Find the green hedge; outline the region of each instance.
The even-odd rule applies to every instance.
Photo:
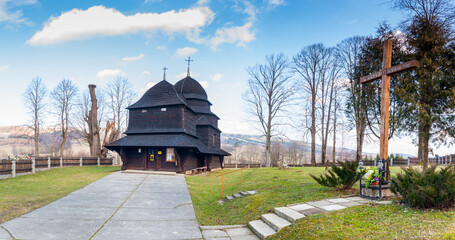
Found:
[[[392,178],[391,191],[399,197],[401,198],[402,203],[409,205],[409,206],[421,209],[432,208],[443,209],[452,207],[455,203],[455,166],[448,166],[439,170],[437,170],[436,166],[432,166],[425,172],[423,172],[414,168],[402,168],[404,172],[398,174]]]

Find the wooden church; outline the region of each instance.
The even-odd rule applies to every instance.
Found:
[[[223,167],[223,156],[231,155],[220,148],[220,137],[221,131],[218,127],[218,117],[210,109],[211,104],[203,87],[194,79],[190,77],[188,66],[188,76],[173,85],[165,80],[165,72],[163,80],[152,87],[135,103],[128,107],[129,113],[129,122],[126,136],[105,146],[109,149],[118,152],[123,162],[122,169],[165,171],[172,171],[181,173],[189,170],[205,166],[209,170]]]

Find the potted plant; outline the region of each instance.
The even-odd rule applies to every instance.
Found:
[[[382,177],[379,171],[376,167],[372,166],[366,168],[366,172],[364,176],[363,177],[365,178],[366,182],[365,187],[367,188],[371,185],[378,185],[380,180],[382,179]]]

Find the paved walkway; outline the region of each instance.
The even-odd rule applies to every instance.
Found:
[[[194,212],[190,196],[184,177],[180,175],[169,176],[161,175],[122,173],[113,173],[87,186],[43,207],[0,225],[0,239],[113,239],[203,239]]]

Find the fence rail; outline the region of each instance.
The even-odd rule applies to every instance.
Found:
[[[16,177],[16,174],[21,173],[19,174],[35,173],[37,169],[40,170],[44,170],[53,168],[57,167],[78,166],[90,166],[113,165],[113,158],[98,158],[94,157],[78,158],[55,158],[47,157],[33,158],[31,159],[5,160],[7,159],[0,160],[0,176],[5,175],[11,175],[11,177]]]

